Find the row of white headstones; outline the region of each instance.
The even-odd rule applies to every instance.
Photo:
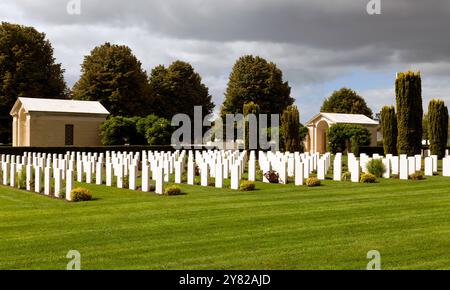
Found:
[[[238,190],[244,173],[248,172],[248,180],[257,181],[257,163],[262,172],[276,171],[279,175],[279,182],[287,185],[289,177],[294,178],[296,186],[302,186],[313,172],[317,172],[317,178],[324,181],[330,170],[332,161],[332,153],[323,154],[267,152],[258,151],[258,161],[255,151],[248,152],[211,150],[209,151],[190,151],[158,152],[146,151],[134,153],[122,152],[91,153],[87,152],[68,152],[64,154],[25,153],[21,156],[1,155],[1,184],[17,187],[16,179],[25,169],[26,175],[26,190],[40,193],[42,185],[45,195],[52,195],[58,198],[64,197],[70,201],[70,193],[73,189],[74,181],[124,188],[128,179],[128,189],[136,190],[139,170],[141,170],[141,190],[147,192],[151,189],[150,180],[154,181],[156,194],[163,194],[165,183],[172,182],[180,185],[183,181],[183,175],[186,167],[187,184],[194,185],[197,168],[200,174],[200,186],[210,186],[211,177],[215,179],[214,184],[215,188],[224,188],[224,179],[230,179],[230,189]],[[352,182],[359,182],[361,172],[368,173],[367,164],[371,159],[381,159],[386,169],[383,178],[389,178],[393,175],[398,175],[400,179],[405,180],[413,173],[422,171],[422,155],[417,155],[412,157],[388,155],[384,157],[376,154],[371,157],[362,153],[359,159],[352,154],[348,154],[348,167]],[[342,153],[337,153],[333,162],[333,180],[342,181],[343,171]],[[425,157],[424,164],[424,172],[426,176],[431,176],[438,171],[437,156]],[[446,156],[443,161],[443,176],[450,176],[450,157]],[[267,177],[263,176],[262,181],[268,183]],[[34,179],[34,188],[32,188],[32,179]],[[65,184],[65,193],[61,191]],[[40,183],[43,176],[43,184]]]

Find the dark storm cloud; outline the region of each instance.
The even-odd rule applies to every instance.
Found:
[[[71,85],[79,76],[79,66],[84,56],[95,46],[106,41],[129,45],[144,65],[146,71],[159,64],[168,64],[177,58],[191,62],[200,73],[213,94],[215,103],[219,105],[222,101],[228,75],[237,58],[245,54],[256,54],[275,62],[284,72],[293,89],[293,96],[297,98],[302,106],[318,110],[319,104],[329,92],[315,87],[361,70],[383,72],[390,76],[397,71],[410,69],[422,71],[427,78],[424,82],[424,94],[439,97],[450,96],[450,41],[448,29],[450,25],[450,0],[381,0],[382,15],[367,15],[366,6],[369,0],[133,0],[81,0],[81,15],[69,15],[66,11],[68,0],[1,0],[0,5],[0,19],[35,26],[46,33],[54,45],[57,58],[67,70],[66,76]],[[370,98],[368,102],[377,105],[392,97],[392,84],[389,88],[367,89],[363,92]],[[441,84],[438,91],[435,84]],[[308,98],[302,99],[306,93]]]

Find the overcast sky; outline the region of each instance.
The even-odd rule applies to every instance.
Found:
[[[158,64],[168,65],[177,58],[190,62],[199,73],[210,90],[217,110],[222,103],[229,74],[236,59],[245,54],[259,55],[277,64],[284,71],[284,77],[292,86],[292,95],[297,101],[303,123],[320,111],[321,102],[334,91],[344,86],[352,88],[365,97],[374,112],[378,112],[383,105],[394,104],[394,84],[396,71],[418,70],[422,72],[424,103],[425,111],[430,98],[441,98],[450,101],[450,0],[381,0],[381,15],[368,15],[366,7],[369,0],[135,0],[81,0],[81,15],[70,15],[67,11],[68,0],[0,0],[0,20],[32,26],[45,33],[55,49],[55,56],[66,71],[66,80],[70,87],[78,80],[84,55],[88,54],[95,46],[108,42],[130,46],[148,72]]]

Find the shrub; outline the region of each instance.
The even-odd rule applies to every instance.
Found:
[[[416,172],[416,173],[409,175],[409,179],[411,180],[415,180],[420,181],[418,180],[423,180],[424,178],[423,174],[420,172]]]
[[[280,180],[278,172],[272,170],[264,174],[264,177],[271,183],[279,183]]]
[[[115,117],[111,117],[100,127],[101,131],[102,143],[104,145],[120,145],[131,144],[137,136],[136,129],[135,120],[125,117],[117,116]]]
[[[250,181],[242,181],[240,185],[240,191],[244,191],[243,192],[247,191],[251,191],[255,190],[255,186],[256,187],[254,182]]]
[[[174,196],[183,194],[181,192],[181,189],[177,186],[170,186],[165,189],[165,195],[170,196]]]
[[[76,188],[71,191],[71,199],[73,202],[88,201],[92,200],[92,196],[91,192],[87,189],[83,188]]]
[[[378,178],[382,177],[385,172],[386,172],[386,168],[381,159],[374,159],[370,161],[369,161],[366,166],[368,171],[376,177]]]
[[[361,183],[375,183],[377,179],[376,176],[370,173],[364,173],[366,174],[362,174],[360,179]]]
[[[328,148],[331,152],[335,154],[339,152],[343,152],[346,150],[351,150],[355,155],[359,155],[359,147],[362,146],[369,145],[371,138],[371,133],[365,128],[359,125],[343,124],[335,124],[328,129],[328,139],[329,141]],[[348,145],[351,145],[351,148],[348,148]]]
[[[350,181],[351,179],[351,173],[347,171],[348,172],[344,172],[342,176],[342,180],[345,181]]]
[[[316,187],[321,186],[321,182],[318,178],[312,177],[307,179],[306,184],[309,187]]]

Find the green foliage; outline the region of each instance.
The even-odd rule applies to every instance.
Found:
[[[258,105],[262,114],[268,114],[272,113],[281,114],[288,106],[293,104],[294,99],[290,97],[291,89],[288,83],[283,81],[283,76],[282,72],[275,64],[257,56],[248,55],[240,58],[236,62],[230,75],[228,84],[225,96],[225,100],[222,106],[222,115],[231,114],[243,113],[243,107],[245,103],[253,102]]]
[[[170,196],[174,196],[181,195],[182,193],[181,188],[177,186],[170,186],[165,189],[164,195]]]
[[[76,188],[71,191],[71,198],[72,202],[75,202],[88,201],[92,200],[92,196],[91,192],[87,189],[83,188]]]
[[[321,112],[328,113],[335,113],[358,114],[362,114],[372,118],[373,114],[372,110],[368,107],[366,102],[363,97],[359,95],[354,91],[348,88],[343,88],[334,92],[329,98],[325,100],[321,108]]]
[[[423,129],[423,135],[422,139],[428,141],[429,139],[429,133],[428,128],[429,130],[428,114],[424,114],[423,119],[422,125]]]
[[[258,105],[253,102],[249,102],[249,103],[244,104],[243,111],[243,115],[246,117],[251,114],[255,115],[257,118],[259,115],[260,109]],[[249,139],[250,133],[249,122],[247,118],[245,121],[245,149],[248,150],[250,149]],[[257,142],[259,142],[258,129],[255,133],[254,131],[253,134],[256,134],[256,138]]]
[[[381,115],[381,125],[383,137],[383,145],[385,154],[390,154],[397,155],[397,143],[398,133],[397,118],[394,107],[386,106],[382,108]]]
[[[242,181],[240,185],[240,189],[239,190],[243,192],[252,191],[254,191],[256,187],[255,183],[251,181]]]
[[[314,177],[313,177],[306,179],[306,185],[309,187],[316,187],[321,186],[321,182],[318,178]]]
[[[35,28],[2,22],[0,25],[0,143],[11,143],[12,120],[9,113],[18,97],[39,98],[57,98],[64,99],[68,97],[68,90],[63,75],[64,70],[61,68],[61,64],[57,64],[53,55],[53,49],[50,42],[46,38],[45,34],[38,32]]]
[[[148,99],[149,86],[146,73],[142,68],[142,63],[138,60],[129,47],[122,45],[115,45],[108,43],[103,44],[103,45],[96,47],[91,51],[90,55],[86,56],[82,65],[82,74],[80,78],[73,88],[72,93],[74,99],[95,101],[100,101],[113,116],[144,116],[150,113],[151,108]]]
[[[328,129],[328,133],[329,149],[334,154],[341,152],[345,152],[349,148],[348,144],[351,145],[350,149],[355,155],[359,155],[359,147],[369,145],[371,140],[371,133],[367,129],[363,127],[358,125],[342,124],[335,124]]]
[[[448,137],[448,122],[449,120],[448,109],[445,105],[444,101],[440,100],[431,100],[429,104],[428,113],[428,130],[430,145],[431,155],[437,155],[439,159],[445,157],[445,151],[447,147]]]
[[[151,113],[168,120],[172,120],[173,116],[177,114],[187,114],[193,121],[194,113],[194,106],[202,106],[203,110],[203,116],[212,113],[214,106],[209,90],[202,82],[201,77],[189,63],[181,61],[175,61],[167,68],[161,65],[153,69],[150,76],[150,105]]]
[[[291,152],[297,152],[301,150],[303,146],[302,145],[302,141],[300,134],[300,117],[298,109],[295,105],[291,105],[283,113],[281,119],[281,128],[282,136],[284,140],[284,150]]]
[[[163,118],[159,118],[156,122],[154,122],[151,126],[147,128],[145,137],[146,135],[147,143],[150,145],[169,145],[171,142],[172,129],[171,125],[169,121]]]
[[[370,173],[364,173],[366,174],[362,174],[360,180],[361,183],[375,183],[377,180],[376,176]]]
[[[381,159],[373,159],[369,161],[366,166],[368,171],[376,177],[379,178],[381,178],[386,171],[386,168]]]
[[[106,146],[121,145],[127,144],[134,145],[169,145],[171,141],[172,128],[169,121],[154,115],[150,115],[144,118],[138,117],[128,118],[119,116],[117,117],[110,117],[101,127],[102,144]]]
[[[398,150],[398,154],[406,154],[410,156],[421,154],[423,130],[422,126],[423,118],[421,78],[420,73],[416,73],[409,71],[405,73],[399,73],[396,80],[396,93],[397,111],[398,133],[398,139],[397,144]]]
[[[101,132],[102,144],[106,146],[119,145],[131,144],[131,142],[137,138],[136,125],[133,119],[119,116],[115,117],[110,117],[106,122],[102,124],[100,130]]]
[[[424,180],[424,177],[422,173],[420,172],[416,172],[414,173],[410,175],[409,174],[409,179],[412,180],[418,181],[423,180]]]

